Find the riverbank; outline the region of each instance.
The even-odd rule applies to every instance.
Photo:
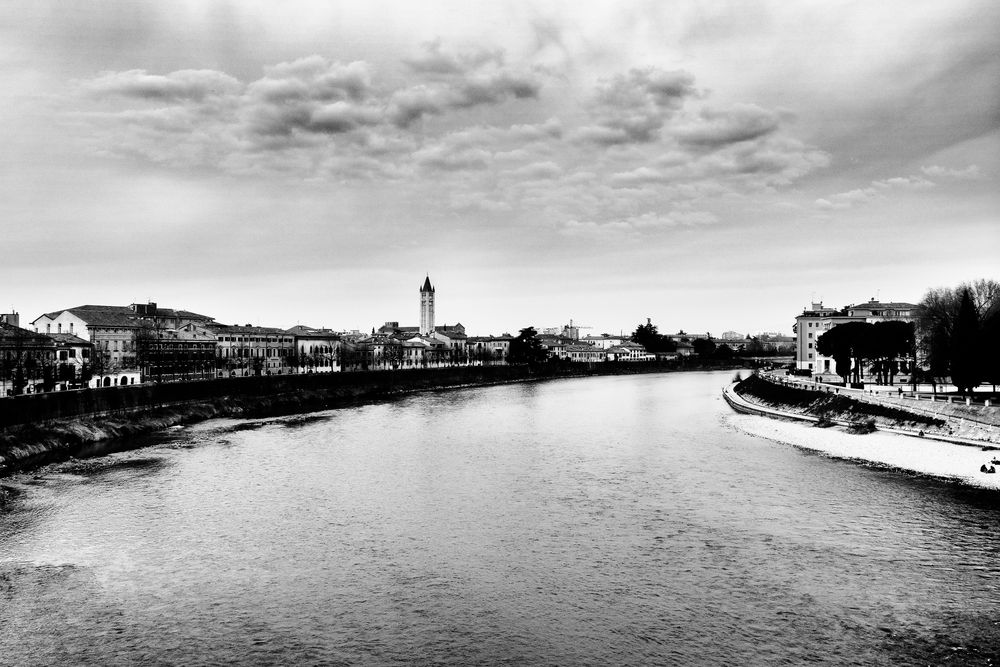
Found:
[[[947,421],[889,408],[882,410],[877,406],[840,396],[776,386],[760,378],[748,379],[724,388],[724,398],[735,411],[745,415],[763,416],[769,419],[742,419],[737,422],[738,428],[747,433],[838,458],[950,480],[982,488],[1000,490],[1000,473],[993,474],[981,472],[981,466],[1000,468],[994,461],[1000,460],[1000,439],[982,440],[959,436]],[[855,424],[875,422],[875,431],[861,435],[868,429],[857,429]],[[997,439],[1000,434],[987,434]]]
[[[930,414],[887,401],[883,403],[868,397],[856,397],[846,393],[835,393],[828,388],[824,390],[795,387],[772,382],[760,375],[754,374],[735,384],[731,391],[754,404],[785,413],[785,417],[806,417],[823,425],[841,425],[857,430],[886,430],[911,435],[963,444],[1000,447],[1000,428],[983,421],[971,420],[965,416],[946,413]]]
[[[98,455],[116,450],[109,443],[124,442],[174,426],[190,424],[214,418],[264,418],[320,411],[387,399],[415,392],[587,376],[708,370],[702,366],[693,364],[681,367],[659,363],[624,363],[556,364],[535,368],[524,366],[484,366],[299,376],[253,378],[195,383],[145,387],[141,393],[129,387],[110,388],[111,396],[121,407],[88,415],[37,420],[32,423],[10,426],[0,432],[0,477],[62,460]],[[194,397],[183,401],[185,389]]]

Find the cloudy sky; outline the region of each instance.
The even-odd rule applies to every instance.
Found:
[[[870,299],[918,301],[927,289],[1000,274],[1000,4],[992,0],[869,2],[468,2],[241,2],[102,0],[74,3],[17,0],[0,5],[0,230],[0,312],[13,307],[28,321],[47,311],[88,303],[125,304],[147,300],[209,314],[224,322],[368,329],[387,320],[418,324],[418,288],[427,272],[438,289],[437,323],[464,322],[471,334],[575,322],[603,331],[629,330],[649,316],[664,331],[789,331],[795,315],[813,299],[837,306]]]

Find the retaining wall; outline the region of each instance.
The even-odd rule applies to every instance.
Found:
[[[226,378],[158,384],[146,384],[23,395],[0,399],[0,429],[25,424],[90,416],[125,414],[163,407],[215,401],[230,398],[294,395],[312,392],[332,401],[368,398],[413,391],[468,385],[483,385],[533,379],[669,371],[677,367],[658,362],[603,362],[605,363],[546,366],[533,370],[526,366],[468,366],[439,368]]]
[[[179,404],[208,402],[229,397],[277,396],[299,392],[317,392],[344,399],[447,386],[517,381],[530,377],[529,369],[518,366],[488,366],[296,375],[284,375],[203,380],[160,384],[148,384],[23,395],[0,399],[0,428],[22,424],[94,415],[126,413]]]

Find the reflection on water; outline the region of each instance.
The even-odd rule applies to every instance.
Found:
[[[580,379],[424,394],[392,402],[266,422],[216,422],[171,434],[160,446],[50,470],[0,515],[0,664],[210,664],[215,663],[394,664],[415,662],[553,664],[983,664],[1000,650],[1000,514],[996,494],[834,460],[740,433],[737,420],[718,396],[729,374],[709,373]]]

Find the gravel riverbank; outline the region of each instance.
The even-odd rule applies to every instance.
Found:
[[[731,419],[734,426],[744,432],[839,458],[951,480],[977,487],[1000,490],[1000,473],[989,474],[981,471],[982,466],[1000,468],[1000,450],[993,442],[973,440],[954,434],[947,421],[931,424],[924,415],[866,410],[880,407],[858,402],[861,407],[842,401],[824,401],[820,392],[793,391],[801,393],[782,404],[776,399],[784,393],[771,391],[766,380],[749,378],[724,389],[725,399],[739,414]],[[861,421],[875,420],[877,431],[865,434],[851,433],[847,425]]]

